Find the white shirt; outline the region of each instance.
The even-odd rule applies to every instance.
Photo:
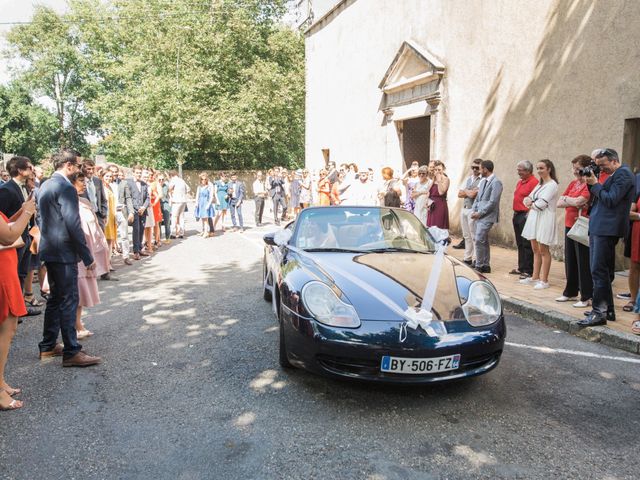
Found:
[[[351,184],[350,189],[349,205],[362,206],[374,206],[378,204],[377,191],[375,185],[368,181],[363,184],[359,179]]]
[[[255,180],[253,184],[253,192],[256,197],[266,197],[267,190],[266,189],[264,180]]]
[[[12,178],[12,182],[13,180],[19,187],[23,196],[25,202],[28,198],[28,196],[26,188],[25,183],[21,183],[16,179],[18,178]]]
[[[115,203],[116,207],[120,207],[119,196],[119,183],[115,182],[113,182],[109,184],[114,195]]]
[[[187,203],[187,195],[189,188],[185,181],[179,177],[176,176],[171,179],[169,183],[169,187],[171,194],[171,201],[174,203]]]

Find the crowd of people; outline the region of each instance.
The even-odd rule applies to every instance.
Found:
[[[518,180],[514,189],[512,221],[518,253],[518,266],[508,273],[518,276],[519,284],[538,290],[549,289],[549,274],[552,262],[551,247],[564,241],[564,262],[566,278],[563,294],[554,300],[558,302],[573,302],[575,308],[590,308],[578,324],[582,326],[604,325],[616,319],[613,299],[612,284],[615,273],[615,248],[620,239],[624,239],[625,254],[630,260],[629,293],[617,295],[629,300],[623,311],[640,313],[640,213],[640,174],[634,175],[628,166],[622,164],[615,149],[605,148],[594,150],[591,155],[580,155],[571,160],[573,178],[561,193],[555,165],[548,159],[541,160],[534,165],[528,160],[517,164]],[[488,232],[498,220],[502,183],[493,174],[493,164],[489,169],[489,161],[477,159],[472,162],[471,173],[457,195],[464,200],[460,221],[464,240],[453,248],[464,248],[464,262],[484,273],[491,273]],[[565,210],[564,232],[557,232],[556,215],[559,207]],[[634,321],[632,332],[640,335],[640,321]]]
[[[518,177],[513,196],[513,226],[518,253],[518,265],[511,272],[522,286],[540,290],[548,289],[553,246],[564,242],[566,281],[562,295],[554,300],[558,302],[572,302],[573,307],[587,309],[585,319],[578,322],[581,326],[603,325],[615,319],[612,287],[615,269],[615,248],[620,238],[624,239],[626,256],[630,259],[629,293],[617,295],[628,300],[623,310],[640,312],[640,176],[621,163],[616,150],[606,148],[594,150],[590,155],[579,155],[571,161],[573,178],[561,192],[554,163],[546,158],[537,162],[523,161],[517,164]],[[378,178],[372,169],[362,170],[355,164],[342,164],[339,169],[330,161],[325,168],[311,174],[306,169],[290,172],[283,168],[270,169],[263,179],[263,172],[258,172],[253,187],[256,204],[256,225],[261,224],[266,199],[271,198],[271,207],[276,223],[296,215],[303,208],[314,205],[381,205],[408,209],[415,214],[424,225],[448,229],[450,224],[447,198],[450,182],[444,162],[435,160],[421,166],[416,161],[400,176],[389,167],[383,168]],[[489,236],[493,225],[499,221],[503,183],[494,173],[494,162],[477,158],[471,162],[470,174],[460,185],[457,195],[463,201],[459,219],[464,239],[453,248],[464,249],[463,261],[481,273],[491,273],[490,243]],[[565,209],[564,233],[557,230],[557,208]],[[640,334],[640,320],[632,325],[633,333]]]
[[[372,168],[362,169],[355,163],[341,165],[339,169],[334,162],[329,162],[325,168],[311,172],[306,169],[290,171],[282,167],[271,168],[265,173],[258,171],[252,188],[256,204],[255,213],[255,225],[262,225],[265,207],[269,208],[277,226],[282,221],[294,218],[304,208],[311,206],[347,205],[354,206],[370,206],[381,205],[404,208],[416,214],[426,226],[437,226],[441,228],[449,228],[449,215],[446,197],[450,182],[445,173],[445,164],[439,161],[435,161],[421,167],[415,161],[403,175],[397,175],[392,168],[386,167],[377,173]]]
[[[128,179],[123,168],[113,164],[102,167],[70,150],[65,150],[52,157],[54,172],[49,178],[26,157],[11,157],[5,171],[0,172],[0,411],[23,407],[22,401],[12,398],[22,392],[6,383],[5,369],[10,345],[21,317],[40,314],[45,304],[43,337],[39,345],[40,359],[61,356],[64,367],[84,367],[101,363],[101,358],[85,353],[77,340],[93,335],[83,322],[83,311],[100,303],[97,280],[114,281],[111,258],[118,254],[128,266],[176,238],[184,238],[190,187],[174,170],[167,175],[151,168],[134,166]],[[625,252],[631,262],[627,311],[640,312],[640,176],[621,163],[615,150],[597,149],[590,155],[579,155],[571,161],[574,177],[561,194],[554,163],[546,159],[537,162],[521,161],[517,166],[518,179],[513,196],[513,226],[518,253],[518,266],[511,271],[522,286],[542,290],[548,288],[552,246],[564,237],[566,284],[558,302],[573,302],[575,308],[591,307],[581,325],[602,325],[615,320],[612,288],[615,263],[615,247],[621,237],[625,239]],[[270,209],[276,225],[295,217],[304,207],[338,205],[396,207],[412,211],[426,227],[450,228],[447,195],[451,184],[444,163],[435,159],[425,166],[414,162],[401,176],[387,166],[377,173],[352,163],[338,167],[332,162],[314,173],[306,169],[289,171],[281,167],[256,172],[251,193],[236,174],[220,173],[217,180],[211,180],[206,172],[199,174],[193,215],[201,224],[200,236],[209,237],[224,232],[227,210],[234,231],[244,232],[243,201],[252,195],[255,202],[255,226],[262,226],[265,209]],[[463,261],[481,273],[491,273],[489,233],[499,218],[503,183],[494,173],[494,162],[477,158],[471,162],[470,174],[458,188],[457,197],[461,199],[460,222],[463,239],[455,248],[464,249]],[[556,231],[556,209],[565,209],[565,234]],[[33,292],[34,281],[40,284],[41,301]],[[633,332],[640,335],[640,320],[633,323]]]
[[[47,179],[41,167],[33,165],[29,158],[17,156],[10,159],[1,175],[0,188],[0,411],[22,408],[23,403],[15,397],[22,391],[7,384],[4,373],[11,341],[22,317],[44,313],[43,337],[39,344],[40,359],[62,356],[63,367],[83,367],[100,364],[101,358],[86,353],[77,341],[93,335],[83,322],[83,310],[101,303],[97,280],[116,281],[110,259],[121,254],[124,263],[129,265],[152,253],[173,238],[183,238],[185,233],[184,220],[189,191],[188,184],[173,171],[168,181],[163,173],[145,167],[135,166],[129,179],[118,165],[97,166],[89,159],[82,160],[76,151],[65,150],[52,157],[54,173]],[[33,292],[33,282],[40,283],[40,299]],[[161,239],[162,225],[165,238]]]

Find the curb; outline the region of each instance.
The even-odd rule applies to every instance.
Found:
[[[614,330],[604,326],[588,327],[584,328],[577,325],[577,318],[550,309],[512,298],[506,297],[501,297],[504,306],[507,310],[544,324],[558,330],[564,331],[589,341],[599,343],[628,352],[636,354],[640,354],[640,336],[638,336]]]

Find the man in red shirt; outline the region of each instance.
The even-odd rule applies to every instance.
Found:
[[[513,224],[518,252],[518,268],[511,271],[510,274],[517,274],[522,279],[532,276],[533,271],[533,253],[530,241],[522,237],[522,231],[524,227],[529,209],[524,205],[523,201],[533,190],[538,183],[538,181],[533,174],[533,166],[530,161],[525,160],[518,163],[517,168],[517,172],[520,179],[517,183],[515,189],[513,203]]]

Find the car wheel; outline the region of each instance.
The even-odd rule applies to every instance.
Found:
[[[272,302],[272,294],[271,290],[267,287],[269,278],[268,275],[269,275],[267,270],[266,263],[265,261],[263,271],[263,299],[268,302]]]
[[[281,367],[287,369],[292,368],[292,364],[288,361],[288,355],[285,341],[284,328],[282,319],[279,319],[279,363]]]

